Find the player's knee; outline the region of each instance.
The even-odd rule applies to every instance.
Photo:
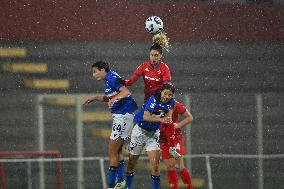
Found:
[[[154,164],[154,166],[153,164],[151,169],[153,170],[151,171],[153,175],[158,175],[159,173],[159,165],[158,164]]]

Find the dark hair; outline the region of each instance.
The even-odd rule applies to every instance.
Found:
[[[163,85],[161,89],[157,90],[154,95],[159,102],[161,99],[161,92],[164,90],[170,90],[174,95],[175,91],[175,88],[173,84],[171,83],[167,83]]]
[[[161,55],[163,53],[162,48],[162,46],[157,43],[154,43],[150,48],[150,52],[152,50],[157,50]]]
[[[164,89],[170,90],[174,95],[175,91],[175,88],[173,84],[171,83],[166,83],[166,85],[165,83],[161,89],[161,91],[166,90]]]
[[[105,69],[106,72],[109,72],[110,68],[109,70],[109,64],[106,62],[102,61],[99,61],[95,62],[92,66],[93,69],[94,67],[98,69],[98,70]]]

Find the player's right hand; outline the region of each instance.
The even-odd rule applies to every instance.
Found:
[[[163,117],[161,122],[167,124],[171,124],[172,122],[172,117],[170,116],[165,116],[167,117]]]
[[[94,101],[103,101],[104,96],[96,96],[94,97],[88,98],[84,103],[83,105],[89,104],[93,102]]]
[[[91,103],[95,100],[91,98],[87,99],[83,104],[84,105],[86,105]]]
[[[124,80],[124,84],[127,86],[130,86],[130,82],[129,84],[130,80]]]

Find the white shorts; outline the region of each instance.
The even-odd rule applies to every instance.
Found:
[[[160,146],[159,141],[160,130],[154,131],[156,132],[150,131],[148,131],[143,129],[136,124],[133,129],[131,135],[130,143],[128,145],[128,149],[130,154],[135,155],[140,155],[140,154],[144,146],[146,151],[151,151],[160,150]]]
[[[132,114],[126,113],[125,115],[121,114],[112,114],[113,120],[112,131],[110,137],[111,140],[121,139],[126,140],[128,140],[130,137],[131,132],[133,128],[134,122],[133,124],[134,115]]]

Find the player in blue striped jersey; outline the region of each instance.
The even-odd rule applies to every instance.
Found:
[[[172,110],[175,104],[175,99],[174,101],[173,96],[175,89],[172,84],[165,84],[157,93],[149,98],[144,104],[140,111],[135,115],[134,119],[135,125],[132,131],[131,136],[131,140],[128,146],[129,150],[129,161],[127,167],[126,179],[126,183],[127,189],[131,189],[133,185],[133,181],[134,177],[135,167],[138,161],[141,152],[144,147],[150,160],[151,167],[151,171],[152,189],[160,189],[160,173],[159,168],[160,152],[159,137],[160,133],[159,126],[160,128],[160,123],[164,123],[168,124],[172,122]]]
[[[130,134],[133,128],[133,123],[134,113],[137,109],[137,105],[135,101],[132,97],[130,92],[120,80],[121,80],[120,76],[115,72],[109,69],[109,63],[102,61],[96,61],[92,66],[93,76],[96,80],[100,81],[104,81],[105,95],[95,96],[86,100],[84,104],[89,104],[95,101],[107,102],[113,117],[112,134],[111,132],[110,140],[108,145],[109,161],[108,188],[119,188],[118,185],[121,185],[124,180],[124,161],[122,153],[122,147],[125,141],[130,138]]]

